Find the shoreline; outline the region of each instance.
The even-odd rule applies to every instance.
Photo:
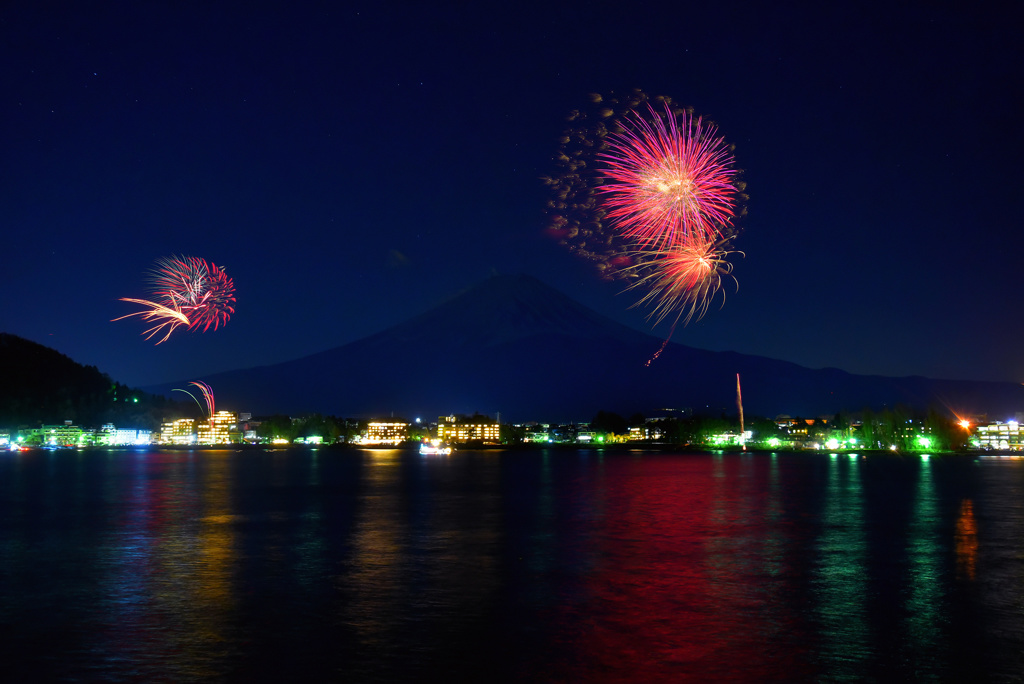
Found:
[[[453,454],[463,451],[490,451],[529,452],[546,451],[561,452],[644,453],[677,452],[700,454],[736,454],[741,455],[804,454],[808,455],[829,454],[866,457],[871,456],[916,457],[927,455],[943,456],[1024,458],[1022,452],[969,450],[965,451],[895,451],[887,449],[831,450],[823,449],[796,449],[749,447],[743,451],[739,448],[718,448],[689,444],[648,443],[585,444],[529,443],[525,444],[479,444],[454,446]],[[21,451],[33,452],[44,451],[71,451],[82,452],[123,451],[144,452],[155,451],[251,451],[255,452],[272,451],[402,451],[417,452],[420,442],[410,442],[393,446],[363,445],[342,443],[317,445],[291,444],[151,445],[129,445],[66,447],[52,447],[38,446],[22,447]]]

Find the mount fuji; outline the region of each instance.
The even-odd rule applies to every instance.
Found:
[[[735,413],[736,373],[742,376],[745,413],[770,417],[780,414],[815,416],[902,404],[919,410],[945,405],[970,414],[1012,412],[1024,406],[1024,388],[1016,384],[855,375],[834,368],[810,369],[788,362],[732,352],[712,352],[670,342],[657,360],[645,365],[663,341],[607,319],[531,276],[494,276],[418,317],[349,344],[279,364],[230,371],[202,378],[214,388],[218,404],[258,415],[314,412],[349,417],[432,417],[456,413],[501,414],[503,421],[586,421],[600,410],[651,415],[662,409],[690,409],[697,413]],[[144,388],[163,395],[189,381]]]

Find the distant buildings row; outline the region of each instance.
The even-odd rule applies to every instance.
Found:
[[[599,431],[581,423],[556,425],[533,423],[506,426],[486,417],[441,416],[435,424],[423,426],[398,420],[361,422],[350,434],[337,436],[311,435],[291,439],[259,430],[261,421],[253,421],[250,414],[220,411],[206,419],[185,418],[164,423],[157,434],[147,430],[118,428],[111,424],[89,429],[70,422],[8,432],[0,431],[0,449],[24,446],[64,447],[173,445],[179,446],[276,443],[317,444],[339,442],[371,446],[393,446],[412,441],[430,441],[448,444],[496,444],[516,442],[543,444],[603,444],[647,442],[680,442],[679,434],[672,431],[674,420],[667,418],[650,418],[620,434]],[[747,445],[765,448],[849,450],[864,449],[925,450],[942,448],[942,442],[934,432],[934,428],[921,421],[908,420],[884,430],[867,428],[859,421],[840,426],[829,419],[797,419],[781,416],[759,433],[726,429],[704,431],[688,440],[703,446],[725,448]],[[1024,435],[1018,421],[960,424],[966,446],[984,450],[1024,450]]]
[[[262,436],[258,434],[259,421],[253,421],[250,414],[239,414],[229,411],[218,411],[208,419],[183,418],[164,423],[157,434],[149,430],[116,428],[112,423],[96,428],[87,428],[66,420],[63,424],[48,425],[8,432],[0,431],[0,447],[15,445],[60,447],[174,445],[178,446],[235,444],[248,443],[289,443],[293,441],[272,436]],[[442,416],[430,430],[437,440],[452,444],[477,442],[497,444],[501,441],[500,426],[497,422],[476,422],[463,420],[453,416]],[[344,438],[337,440],[366,445],[398,445],[410,440],[410,423],[399,421],[370,421],[350,439]],[[327,441],[321,435],[294,439],[305,444],[319,444]]]

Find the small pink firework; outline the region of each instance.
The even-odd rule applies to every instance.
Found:
[[[119,320],[133,316],[139,316],[145,321],[162,321],[143,333],[146,339],[151,339],[162,331],[164,336],[156,343],[161,344],[180,326],[193,330],[207,331],[211,326],[215,330],[228,321],[234,312],[235,295],[233,281],[217,266],[197,257],[174,256],[167,258],[158,259],[151,272],[152,284],[152,300],[125,298],[120,300],[143,305],[147,309],[114,319]]]
[[[191,321],[188,329],[195,330],[201,328],[205,332],[212,326],[214,331],[227,322],[234,311],[235,298],[233,282],[221,268],[198,257],[181,256],[158,259],[153,272],[153,290],[157,300],[170,307],[178,307]]]

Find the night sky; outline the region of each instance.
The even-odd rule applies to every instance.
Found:
[[[650,332],[636,299],[546,235],[545,185],[568,111],[586,104],[589,93],[630,90],[667,95],[717,123],[745,174],[750,208],[735,246],[747,255],[735,264],[739,290],[701,320],[677,331],[673,340],[694,347],[742,352],[857,373],[1020,382],[1024,379],[1020,202],[1024,137],[1021,126],[1024,51],[1017,21],[986,3],[580,3],[51,3],[31,0],[4,3],[0,11],[3,119],[0,128],[0,236],[2,243],[0,330],[38,341],[131,386],[195,379],[215,372],[280,362],[348,343],[407,320],[495,273],[532,275],[613,319]],[[174,254],[198,255],[224,267],[238,288],[236,314],[221,331],[179,332],[162,345],[142,339],[140,320],[110,321],[138,308],[117,299],[147,295],[145,275],[156,259]]]

